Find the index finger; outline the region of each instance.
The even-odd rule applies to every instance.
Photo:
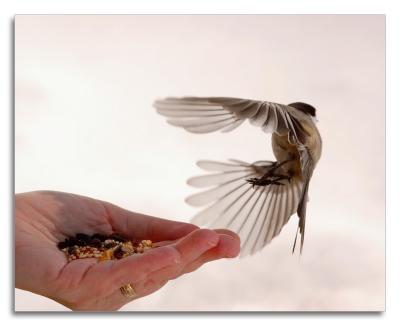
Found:
[[[107,212],[110,223],[115,231],[130,238],[143,240],[144,239],[152,240],[154,242],[178,239],[199,228],[191,223],[180,222],[164,219],[143,214],[132,212],[109,203],[103,201],[103,204]]]

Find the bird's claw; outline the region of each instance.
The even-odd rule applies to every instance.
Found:
[[[290,184],[291,180],[291,176],[279,175],[267,175],[269,176],[264,176],[260,178],[250,178],[245,180],[253,186],[251,187],[258,186],[277,185],[284,185],[284,183],[278,181],[283,180],[288,180]]]

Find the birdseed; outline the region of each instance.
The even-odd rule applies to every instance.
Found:
[[[118,259],[124,258],[134,254],[142,253],[149,249],[153,248],[153,244],[151,240],[131,241],[119,234],[114,233],[108,236],[101,234],[93,234],[92,236],[82,233],[78,233],[76,236],[65,239],[65,241],[59,242],[57,246],[60,250],[64,252],[67,258],[68,262],[78,259],[91,258],[96,258],[100,261]]]

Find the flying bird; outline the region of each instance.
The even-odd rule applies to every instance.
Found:
[[[158,113],[166,117],[171,125],[183,128],[192,133],[207,133],[216,131],[230,132],[247,120],[253,125],[261,128],[265,133],[272,133],[272,147],[276,161],[258,161],[251,163],[232,159],[227,162],[204,160],[197,162],[198,166],[211,174],[193,177],[187,181],[189,185],[199,188],[210,188],[187,198],[186,202],[195,207],[207,206],[192,218],[192,223],[227,228],[237,232],[241,239],[241,256],[253,254],[266,246],[272,239],[278,235],[291,216],[297,213],[299,220],[292,251],[295,251],[297,235],[301,234],[300,247],[300,254],[303,250],[309,184],[315,167],[320,158],[322,149],[322,139],[315,124],[316,110],[313,106],[300,102],[285,105],[271,102],[227,97],[190,97],[174,98],[170,97],[154,101],[154,105]]]

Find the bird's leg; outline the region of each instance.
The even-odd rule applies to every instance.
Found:
[[[272,176],[272,172],[273,172],[285,164],[293,160],[294,159],[288,159],[279,163],[277,161],[273,163],[271,168],[270,168],[266,174],[267,176],[267,174],[271,174]],[[265,176],[264,174],[263,178]]]
[[[273,184],[276,185],[285,185],[279,181],[286,180],[292,181],[291,180],[292,176],[279,173],[274,173],[276,170],[285,164],[293,160],[294,159],[289,159],[279,163],[277,162],[273,163],[271,168],[260,178],[252,178],[245,180],[248,182],[254,187],[255,186],[265,186]]]

